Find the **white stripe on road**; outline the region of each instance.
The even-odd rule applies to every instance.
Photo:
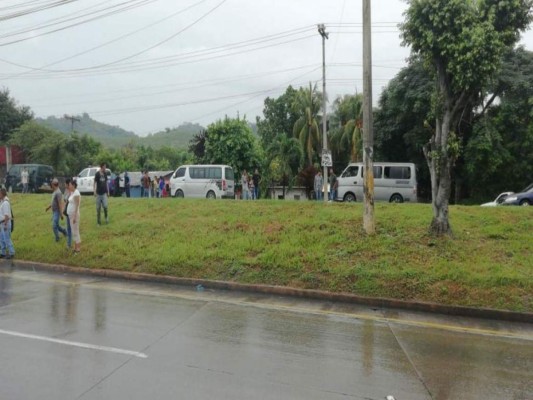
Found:
[[[18,337],[28,339],[38,340],[48,342],[64,345],[82,348],[95,350],[128,355],[140,358],[145,358],[149,357],[146,354],[138,352],[123,349],[111,347],[95,345],[85,343],[63,340],[48,337],[22,333],[20,332],[9,331],[0,329],[0,334]]]

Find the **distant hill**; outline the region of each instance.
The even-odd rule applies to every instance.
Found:
[[[123,129],[117,126],[114,126],[99,122],[93,119],[86,113],[76,116],[80,121],[74,121],[74,131],[81,134],[86,134],[91,137],[100,142],[106,147],[117,148],[132,142],[137,142],[138,136],[134,133]],[[40,118],[36,118],[36,122],[61,132],[68,134],[72,131],[72,122],[67,119],[50,116],[45,119]]]
[[[177,127],[171,128],[167,128],[163,131],[157,132],[144,137],[140,137],[133,132],[125,130],[117,126],[110,125],[94,120],[86,112],[80,116],[74,116],[80,120],[74,122],[74,131],[82,134],[86,134],[103,144],[105,147],[114,148],[119,148],[130,143],[139,144],[156,149],[166,146],[173,148],[187,149],[190,141],[194,135],[204,129],[201,125],[189,123],[185,123]],[[36,122],[66,134],[70,133],[72,129],[71,121],[60,117],[50,116],[45,119],[41,118],[35,118]]]
[[[139,138],[139,143],[145,146],[150,146],[155,149],[165,146],[176,148],[186,149],[189,147],[189,143],[193,136],[205,129],[200,125],[186,122],[177,127],[171,128],[167,128],[163,131],[151,134],[145,137]]]

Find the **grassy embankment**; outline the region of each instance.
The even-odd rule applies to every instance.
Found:
[[[18,259],[93,268],[103,268],[165,275],[279,285],[402,299],[410,299],[450,304],[533,312],[533,207],[504,207],[490,208],[453,206],[450,212],[455,239],[434,239],[426,232],[431,218],[431,206],[426,204],[376,204],[377,236],[366,237],[362,229],[363,206],[359,204],[325,204],[307,201],[216,201],[179,199],[110,199],[110,224],[99,227],[96,223],[94,197],[82,196],[82,253],[74,258],[66,252],[64,239],[56,245],[51,230],[50,213],[43,212],[50,199],[50,195],[27,195],[13,194],[11,198],[16,220],[14,239]]]

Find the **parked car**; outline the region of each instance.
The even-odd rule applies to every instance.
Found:
[[[509,196],[504,200],[503,205],[513,205],[528,206],[533,205],[533,184],[531,184],[519,193],[515,193]]]
[[[508,196],[513,194],[515,192],[503,192],[497,196],[495,200],[480,205],[486,207],[486,206],[490,206],[489,207],[501,205]]]
[[[21,173],[25,167],[29,173],[28,190],[30,193],[49,192],[53,192],[50,184],[55,175],[55,172],[52,166],[40,164],[15,164],[10,167],[5,179],[5,186],[6,190],[16,192],[22,192]]]

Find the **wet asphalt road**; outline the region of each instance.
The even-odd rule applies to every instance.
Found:
[[[453,318],[417,313],[370,309],[365,307],[288,298],[204,290],[200,292],[190,288],[20,270],[5,263],[0,266],[0,400],[53,399],[128,399],[385,399],[390,395],[396,400],[443,399],[475,400],[533,399],[533,324],[525,324]]]

